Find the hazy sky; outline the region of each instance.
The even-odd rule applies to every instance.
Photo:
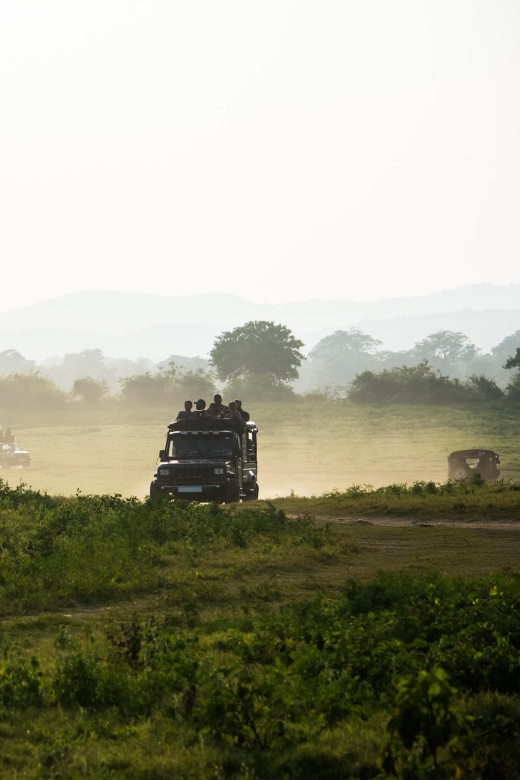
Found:
[[[10,308],[73,291],[94,288],[176,294],[226,290],[258,302],[316,298],[362,299],[423,293],[473,282],[520,283],[520,2],[516,0],[372,0],[244,2],[129,0],[0,1],[0,229],[1,309]]]

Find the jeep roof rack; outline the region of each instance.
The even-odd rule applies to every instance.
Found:
[[[242,421],[230,419],[204,417],[202,418],[191,418],[178,420],[173,422],[168,425],[168,430],[173,431],[228,430],[232,430],[238,433],[244,433],[246,429],[246,424]]]

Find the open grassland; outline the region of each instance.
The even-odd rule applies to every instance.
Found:
[[[2,778],[233,778],[237,780],[359,780],[371,778],[461,778],[517,780],[520,772],[520,524],[444,527],[429,525],[392,526],[318,522],[306,514],[289,519],[281,509],[261,503],[232,508],[176,502],[145,502],[113,496],[58,498],[0,483],[0,721]],[[468,487],[483,495],[492,488],[476,484]],[[415,494],[415,500],[427,503],[429,494]]]
[[[263,495],[286,496],[231,508],[145,501],[120,496],[145,496],[172,409],[133,410],[113,403],[92,411],[81,405],[60,413],[13,415],[1,420],[32,453],[34,469],[5,471],[0,486],[0,700],[0,777],[13,778],[233,778],[237,780],[367,780],[371,778],[461,778],[517,780],[520,775],[520,490],[519,416],[513,408],[365,408],[346,404],[300,403],[250,410],[260,429],[260,482]],[[445,485],[447,453],[469,446],[486,446],[500,452],[505,483]],[[380,518],[399,518],[400,525],[381,525]],[[22,478],[36,489],[16,488]]]
[[[354,484],[369,484],[377,487],[394,483],[424,481],[444,482],[447,476],[447,454],[456,449],[485,446],[500,452],[502,477],[520,481],[520,409],[511,405],[475,405],[470,408],[401,406],[367,407],[344,403],[327,404],[321,401],[262,404],[249,410],[260,428],[259,447],[261,497],[288,496],[292,491],[301,497],[344,489]],[[18,443],[30,449],[34,466],[27,472],[16,469],[1,474],[13,486],[22,479],[36,488],[55,494],[72,495],[79,489],[85,493],[117,493],[142,497],[147,494],[159,450],[164,444],[166,425],[175,415],[177,410],[163,408],[133,409],[121,403],[109,403],[98,408],[77,404],[61,412],[33,413],[3,413],[1,423],[14,429]]]

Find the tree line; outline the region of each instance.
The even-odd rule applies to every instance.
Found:
[[[229,397],[241,397],[253,401],[305,397],[309,398],[346,399],[356,403],[448,403],[505,400],[520,403],[520,330],[507,338],[485,355],[462,333],[439,331],[416,343],[412,350],[400,352],[383,351],[379,341],[355,328],[326,336],[305,356],[301,351],[304,345],[287,326],[267,321],[251,321],[244,325],[222,333],[215,340],[207,362],[203,358],[171,359],[158,364],[148,361],[124,361],[126,374],[118,377],[114,393],[114,368],[100,350],[87,350],[76,354],[66,355],[60,368],[67,370],[73,367],[78,373],[66,391],[51,374],[46,373],[12,349],[0,353],[0,404],[10,408],[25,408],[31,405],[41,408],[55,408],[70,402],[98,404],[110,398],[135,405],[169,405],[198,397],[209,399],[220,389]],[[314,378],[314,384],[298,396],[294,388],[305,360],[304,370]],[[110,382],[105,371],[112,371]],[[499,368],[502,373],[500,383],[497,374]]]
[[[510,371],[505,368],[506,362],[520,344],[520,330],[507,337],[487,353],[483,352],[462,333],[445,330],[438,331],[417,342],[408,350],[394,351],[384,350],[381,342],[355,328],[348,330],[339,330],[324,338],[309,352],[308,359],[302,369],[299,390],[310,387],[331,385],[346,386],[359,374],[365,371],[377,372],[402,366],[413,367],[427,361],[429,366],[454,379],[466,380],[473,375],[483,375],[493,380],[504,389],[511,380]]]

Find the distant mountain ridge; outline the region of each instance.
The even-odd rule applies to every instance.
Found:
[[[364,302],[341,300],[324,301],[316,300],[274,304],[252,303],[238,296],[222,293],[166,296],[93,290],[70,294],[0,314],[0,349],[15,348],[33,360],[92,347],[101,347],[108,355],[129,357],[146,356],[161,359],[174,352],[182,354],[206,354],[217,334],[252,319],[269,319],[284,323],[304,340],[308,348],[330,332],[355,325],[381,340],[388,349],[406,349],[429,333],[442,328],[463,331],[484,350],[489,348],[520,327],[520,285],[469,285],[422,296],[384,299]]]
[[[109,333],[124,333],[166,323],[209,324],[224,322],[229,328],[248,320],[264,318],[290,321],[292,327],[312,329],[327,325],[334,326],[364,319],[381,319],[465,310],[520,309],[520,285],[504,285],[482,284],[465,286],[421,296],[392,298],[363,302],[344,300],[314,300],[275,304],[255,303],[234,295],[221,293],[168,296],[95,290],[73,293],[18,309],[0,313],[0,332],[45,327]]]

